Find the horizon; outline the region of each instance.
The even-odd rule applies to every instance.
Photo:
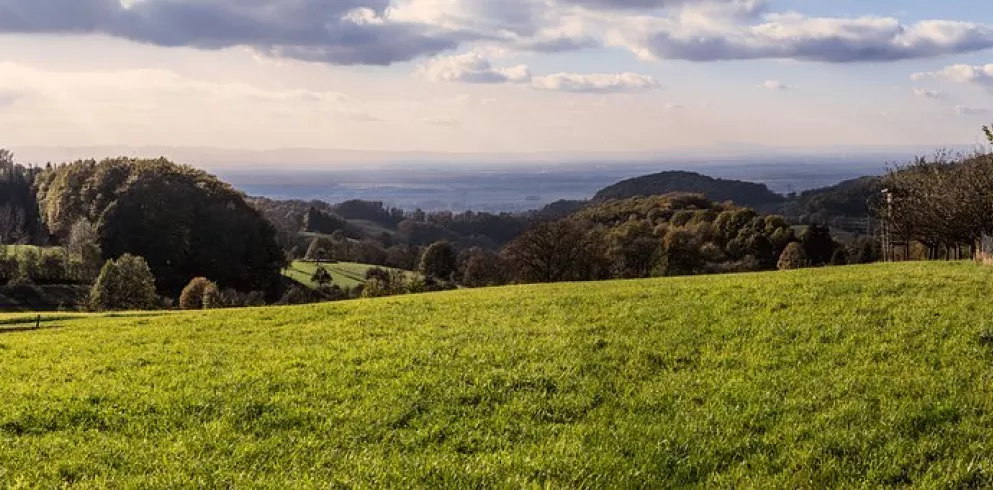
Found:
[[[676,154],[719,152],[809,152],[831,147],[971,147],[985,141],[978,128],[993,118],[993,15],[964,0],[941,2],[884,0],[819,3],[796,0],[519,0],[498,3],[481,0],[392,0],[219,2],[111,1],[0,0],[0,146],[16,148],[59,147],[176,147],[276,151],[379,152],[392,154],[519,155]]]

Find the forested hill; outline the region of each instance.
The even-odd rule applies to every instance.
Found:
[[[871,207],[874,201],[881,198],[881,192],[884,186],[883,177],[875,176],[867,176],[841,182],[833,186],[806,191],[790,200],[790,213],[800,217],[801,222],[830,223],[834,220],[849,218],[865,218],[871,216]]]
[[[613,199],[625,199],[633,197],[644,197],[678,192],[699,193],[716,202],[732,201],[739,205],[754,207],[759,207],[782,202],[785,198],[771,191],[766,185],[744,181],[720,179],[689,171],[668,171],[625,180],[602,189],[594,197],[595,202]]]

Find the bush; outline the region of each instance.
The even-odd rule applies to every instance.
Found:
[[[778,262],[778,270],[788,270],[804,268],[808,265],[807,257],[803,247],[799,242],[791,242],[786,248],[781,255]]]
[[[202,305],[204,309],[214,309],[223,308],[225,304],[222,298],[220,290],[216,283],[208,282],[203,291]]]
[[[0,284],[4,284],[18,276],[19,265],[17,259],[12,256],[8,256],[0,253]]]
[[[285,292],[283,296],[279,301],[279,304],[284,305],[292,305],[305,304],[313,302],[313,296],[310,290],[297,285],[291,285]]]
[[[391,277],[390,272],[386,270],[378,267],[374,267],[367,270],[365,276],[366,281],[373,279],[377,279],[383,282],[390,282]]]
[[[245,306],[250,307],[257,307],[266,305],[265,297],[265,293],[261,291],[251,291],[247,296],[245,302]]]
[[[848,256],[847,252],[845,248],[839,247],[832,255],[831,259],[830,264],[834,266],[842,266],[848,264]]]
[[[38,271],[38,277],[39,281],[47,283],[59,283],[65,281],[67,274],[67,264],[65,258],[62,254],[52,251],[48,251],[41,255]]]
[[[191,280],[188,284],[182,291],[179,301],[179,307],[184,310],[194,310],[203,308],[204,302],[204,293],[207,287],[211,282],[207,279],[203,277],[198,277]]]
[[[158,302],[158,298],[156,294],[155,279],[147,263],[142,257],[126,254],[115,260],[110,260],[106,262],[90,292],[90,305],[92,309],[97,311],[118,310],[145,310],[154,309]]]

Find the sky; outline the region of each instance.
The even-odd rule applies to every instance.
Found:
[[[993,11],[975,0],[487,0],[0,0],[0,147],[148,145],[253,149],[324,148],[396,152],[428,151],[485,153],[634,151],[645,152],[744,147],[799,148],[874,145],[966,145],[981,142],[981,125],[993,121]]]

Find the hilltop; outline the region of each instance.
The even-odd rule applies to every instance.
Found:
[[[986,442],[993,436],[993,412],[987,399],[993,370],[993,304],[989,300],[993,270],[966,263],[905,263],[771,273],[496,288],[297,307],[45,318],[39,331],[20,331],[18,316],[1,316],[0,337],[0,486],[165,487],[169,486],[348,487],[684,487],[980,487],[993,484],[993,470]]]
[[[699,193],[715,202],[732,201],[739,205],[752,207],[769,205],[783,201],[784,197],[771,191],[766,185],[750,182],[715,178],[689,171],[666,171],[625,180],[604,188],[593,197],[594,201],[661,195],[676,192]]]

